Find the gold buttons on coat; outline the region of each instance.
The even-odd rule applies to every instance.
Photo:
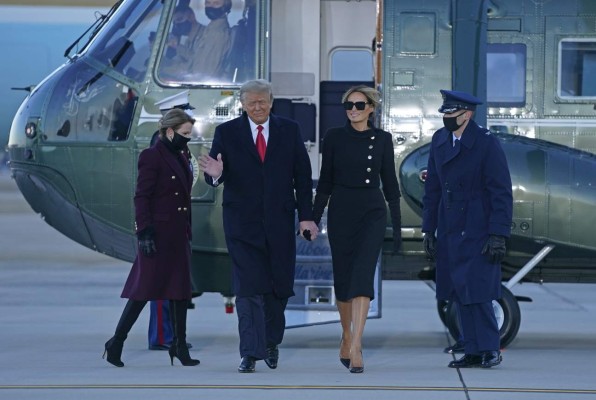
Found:
[[[365,183],[369,184],[367,183],[370,183],[370,181],[371,180],[367,179],[366,178]]]
[[[176,197],[177,196],[180,194],[177,192],[174,193]]]
[[[367,172],[371,172],[371,168],[370,167],[366,169]]]
[[[172,176],[171,179],[173,179],[173,180],[177,178],[174,176]]]
[[[367,157],[369,160],[372,159],[372,155],[368,155],[368,157]]]
[[[178,211],[181,211],[183,209],[180,207],[178,207]]]
[[[371,145],[370,144],[369,149],[373,149],[373,145]]]

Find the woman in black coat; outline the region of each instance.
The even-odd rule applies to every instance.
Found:
[[[193,174],[187,146],[195,120],[181,109],[172,109],[166,113],[160,121],[159,138],[155,145],[143,151],[139,156],[137,185],[134,199],[135,207],[135,223],[138,242],[138,253],[124,287],[121,297],[129,299],[123,311],[114,335],[105,345],[104,358],[107,353],[107,361],[115,366],[122,367],[121,355],[124,341],[148,300],[170,299],[171,318],[174,331],[174,341],[169,349],[170,361],[176,356],[185,367],[199,364],[199,360],[191,359],[186,342],[186,318],[188,301],[192,298],[190,270],[191,210],[190,194],[193,180]]]
[[[364,371],[361,347],[362,336],[371,301],[374,297],[374,281],[375,269],[385,236],[387,218],[386,201],[389,206],[393,228],[394,250],[398,250],[401,245],[400,191],[395,169],[392,135],[373,126],[369,119],[379,103],[379,94],[375,89],[365,86],[357,86],[349,89],[343,96],[342,100],[348,119],[344,127],[332,128],[326,134],[323,142],[322,163],[313,212],[314,222],[319,223],[325,207],[329,201],[327,225],[332,258],[335,295],[342,328],[342,338],[340,346],[340,362],[353,373],[360,373]]]

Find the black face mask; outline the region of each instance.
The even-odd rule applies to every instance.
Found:
[[[181,150],[185,149],[187,144],[190,140],[190,138],[185,137],[175,132],[171,142],[173,146],[176,150]]]
[[[219,19],[219,18],[223,17],[226,13],[223,7],[205,7],[205,15],[211,20]]]
[[[186,21],[175,24],[172,29],[172,34],[176,36],[187,36],[190,32],[192,28],[192,25],[190,21]]]
[[[465,121],[461,124],[457,124],[457,117],[458,117],[464,114],[463,113],[453,117],[443,117],[443,123],[445,128],[451,132],[454,132],[458,130],[465,122]]]

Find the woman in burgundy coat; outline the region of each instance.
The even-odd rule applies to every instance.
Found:
[[[136,232],[138,240],[138,253],[124,287],[121,297],[129,299],[121,316],[114,335],[105,345],[104,358],[107,352],[107,361],[115,366],[122,367],[121,355],[124,341],[148,300],[170,299],[171,318],[174,329],[174,341],[169,349],[170,361],[176,356],[185,367],[199,364],[199,360],[191,359],[186,342],[186,323],[187,305],[191,297],[190,258],[191,215],[190,194],[193,176],[189,160],[189,154],[187,146],[195,120],[181,109],[172,109],[166,113],[160,121],[159,138],[155,145],[143,151],[139,156],[137,185],[134,200],[135,206]]]

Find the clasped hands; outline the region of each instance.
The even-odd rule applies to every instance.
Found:
[[[299,229],[298,234],[305,239],[309,241],[312,241],[316,239],[319,233],[318,225],[313,221],[301,221],[299,224]]]

